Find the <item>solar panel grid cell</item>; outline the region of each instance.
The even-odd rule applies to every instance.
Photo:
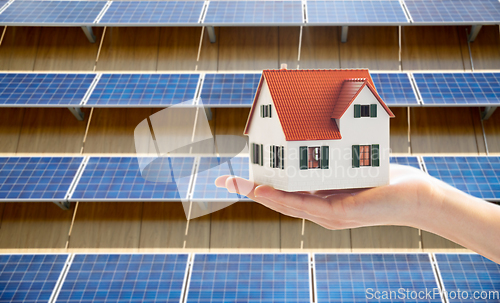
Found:
[[[421,169],[417,157],[390,157],[390,163],[396,164],[410,166],[419,169]]]
[[[405,3],[414,22],[419,23],[442,23],[467,22],[469,23],[500,22],[500,3],[496,0],[484,0],[480,1],[470,0],[443,0],[439,1],[425,0],[405,0]]]
[[[405,105],[419,105],[411,83],[406,73],[371,73],[371,76],[374,83],[377,91],[382,99],[386,104],[390,106]]]
[[[250,107],[253,101],[260,80],[261,74],[250,74],[247,73],[243,74],[205,74],[203,85],[200,96],[202,103],[206,105],[235,106],[241,105]]]
[[[295,23],[299,24],[303,23],[302,5],[302,1],[210,1],[203,23],[206,24],[291,24]]]

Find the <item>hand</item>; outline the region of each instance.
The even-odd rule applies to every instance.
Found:
[[[271,209],[292,217],[303,218],[314,222],[328,229],[341,229],[377,225],[404,225],[411,226],[416,225],[413,218],[422,206],[421,201],[440,200],[439,191],[435,190],[435,182],[440,182],[421,171],[412,167],[392,164],[390,168],[390,185],[366,189],[336,190],[331,190],[311,192],[286,192],[278,190],[266,185],[259,185],[247,180],[238,177],[222,176],[217,179],[215,183],[217,187],[226,187],[229,192],[242,194],[259,203]]]

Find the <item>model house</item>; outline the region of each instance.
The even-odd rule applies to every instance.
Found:
[[[389,184],[389,121],[393,114],[377,93],[368,70],[282,70],[264,70],[259,85],[247,122],[244,134],[249,136],[250,153],[250,177],[257,183],[270,185],[280,190],[297,191],[374,187]]]

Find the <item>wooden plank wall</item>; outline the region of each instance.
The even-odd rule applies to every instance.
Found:
[[[340,27],[310,27],[216,28],[217,43],[209,43],[207,33],[200,28],[117,28],[95,29],[98,43],[90,44],[78,28],[26,28],[8,27],[0,48],[0,70],[33,71],[224,71],[258,70],[277,67],[286,62],[289,68],[369,68],[373,70],[471,70],[465,27],[402,27],[401,61],[399,54],[398,27],[350,27],[348,43],[340,43]],[[0,249],[57,249],[84,250],[110,249],[147,250],[155,249],[222,250],[259,250],[398,251],[421,251],[464,250],[457,245],[430,233],[407,227],[385,226],[330,231],[311,222],[284,216],[255,203],[238,203],[215,213],[187,222],[181,203],[94,203],[73,204],[71,211],[63,211],[51,203],[0,203]],[[135,153],[133,130],[138,123],[161,109],[103,109],[85,110],[85,121],[76,121],[66,109],[1,109],[0,114],[0,154],[38,154],[49,153],[78,154]],[[486,146],[477,108],[393,108],[396,117],[391,124],[391,147],[394,153],[404,154],[453,153],[486,154]],[[498,69],[500,65],[500,38],[497,26],[485,26],[470,49],[475,69]],[[241,135],[249,109],[215,109],[210,124],[214,133]],[[483,124],[490,154],[500,153],[500,112],[496,113]]]

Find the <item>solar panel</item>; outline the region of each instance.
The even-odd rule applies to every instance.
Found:
[[[0,75],[0,106],[33,106],[37,105],[50,106],[58,106],[79,105],[90,87],[96,75],[88,74],[50,74],[28,73],[4,73]]]
[[[390,106],[398,106],[419,105],[413,87],[407,73],[370,73],[371,76],[377,91],[386,104]]]
[[[405,0],[405,3],[412,18],[415,23],[428,23],[432,24],[441,23],[458,23],[462,22],[467,24],[476,23],[482,24],[487,23],[496,23],[500,21],[500,3],[496,0],[483,0],[479,1],[475,0],[442,0],[438,1],[428,0]]]
[[[72,201],[130,200],[137,201],[176,201],[187,198],[187,194],[189,187],[189,178],[178,178],[180,177],[189,176],[192,172],[194,161],[194,157],[159,157],[154,160],[155,168],[159,174],[166,173],[174,175],[167,181],[163,182],[162,176],[159,175],[158,182],[150,182],[153,172],[148,175],[148,181],[141,174],[137,157],[91,157],[88,162],[80,178],[77,183],[75,190],[70,199]],[[141,162],[147,158],[140,158]]]
[[[86,105],[99,106],[128,106],[161,106],[178,104],[185,101],[194,100],[199,79],[199,74],[103,74],[94,89]]]
[[[38,24],[42,25],[59,24],[77,24],[79,25],[92,24],[106,4],[106,1],[24,1],[14,1],[0,16],[0,24],[4,25],[23,24]]]
[[[310,287],[310,277],[309,256],[305,254],[195,254],[189,282],[186,303],[197,302],[290,302],[294,303],[301,302],[312,302]]]
[[[64,200],[77,173],[83,160],[81,157],[0,157],[0,201],[55,201]]]
[[[410,166],[419,169],[421,169],[419,162],[417,157],[410,156],[406,157],[404,156],[400,156],[402,157],[390,157],[390,163],[396,164]]]
[[[86,255],[76,254],[73,260],[57,298],[57,302],[174,302],[179,303],[182,298],[187,267],[188,254],[92,254]]]
[[[500,73],[414,73],[413,75],[422,98],[424,105],[476,105],[496,105],[500,104]]]
[[[500,299],[499,288],[500,290],[500,265],[493,262],[478,254],[435,254],[438,269],[444,288],[443,290],[448,292],[448,302],[498,302]],[[460,295],[458,295],[457,291],[460,291]]]
[[[244,73],[240,74],[206,74],[204,78],[203,84],[200,96],[201,100],[204,105],[217,106],[217,105],[226,107],[229,106],[240,106],[249,107],[252,105],[258,86],[260,80],[261,74],[253,74]]]
[[[315,289],[318,303],[327,302],[364,302],[372,300],[383,302],[392,302],[415,301],[411,298],[394,297],[391,291],[398,292],[399,288],[413,292],[432,290],[438,287],[429,256],[425,254],[314,254]],[[441,302],[441,298],[438,296],[434,298],[419,298],[418,302]],[[393,299],[381,299],[384,290]],[[379,291],[379,298],[375,298],[374,291]]]
[[[447,183],[475,197],[490,200],[500,200],[500,157],[424,157],[423,159],[427,171],[430,175]]]
[[[12,255],[4,254],[0,256],[0,302],[49,302],[53,294],[68,258],[68,254],[25,254],[27,255],[16,254]]]
[[[395,0],[372,0],[368,1],[350,0],[332,0],[328,1],[307,1],[307,24],[324,25],[338,24],[342,25],[353,24],[406,24],[408,21],[399,1]]]
[[[215,181],[219,176],[226,175],[233,175],[248,179],[249,177],[249,161],[248,157],[236,157],[232,158],[226,157],[201,157],[198,167],[198,171],[194,183],[192,199],[196,201],[204,201],[245,200],[249,200],[249,198],[234,193],[230,193],[224,188],[215,187]]]
[[[204,5],[204,1],[114,1],[98,24],[186,24],[197,25]]]
[[[264,1],[210,1],[203,23],[206,24],[216,24],[220,25],[237,24],[303,24],[303,10],[301,1]]]

